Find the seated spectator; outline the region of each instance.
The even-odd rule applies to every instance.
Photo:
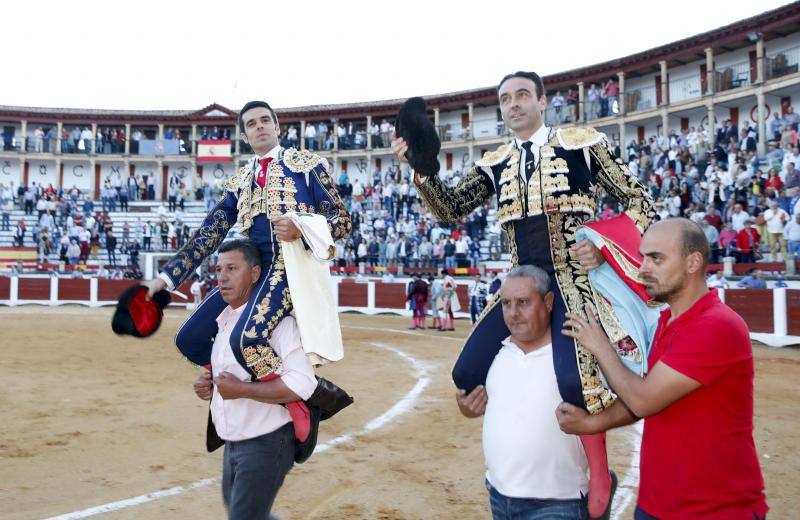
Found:
[[[721,288],[725,289],[729,288],[729,283],[723,274],[722,270],[717,270],[709,276],[707,280],[707,284],[710,289],[717,288]]]
[[[763,277],[763,272],[759,269],[755,268],[750,271],[750,273],[738,282],[737,286],[741,288],[760,289],[766,288],[766,283]]]

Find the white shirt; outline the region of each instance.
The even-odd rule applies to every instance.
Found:
[[[534,166],[538,168],[539,160],[539,155],[540,147],[548,143],[550,132],[550,127],[543,125],[525,142],[515,137],[515,145],[521,152],[519,168],[519,173],[523,180],[526,181],[525,170],[526,157],[527,153],[523,147],[522,149],[522,144],[528,141],[532,143],[531,150],[534,155]],[[583,149],[587,167],[591,169],[591,165],[588,148]]]
[[[525,164],[527,161],[527,153],[522,146],[525,142],[532,142],[531,151],[533,153],[534,167],[538,166],[539,160],[539,155],[540,147],[546,144],[549,138],[550,128],[544,125],[542,125],[527,141],[523,141],[515,137],[515,142],[516,146],[520,151],[519,173],[523,180],[526,181],[525,170]]]
[[[787,240],[792,241],[800,241],[800,224],[793,218],[786,226],[784,230],[785,235]]]
[[[190,289],[191,294],[200,296],[203,285],[198,279],[191,284]]]
[[[748,213],[742,210],[741,212],[731,214],[731,221],[733,229],[738,232],[744,228],[744,224],[746,220],[750,220],[751,218]]]
[[[771,207],[764,212],[764,216],[767,226],[767,231],[770,233],[783,233],[785,225],[789,220],[789,216],[783,209],[779,208],[774,212]]]
[[[728,288],[729,284],[727,280],[723,277],[719,277],[715,274],[710,276],[707,280],[707,286],[710,288]]]
[[[788,163],[793,163],[796,168],[800,166],[800,155],[796,155],[792,153],[785,153],[782,163],[782,175],[786,172]]]
[[[211,414],[217,433],[222,440],[237,441],[254,438],[274,431],[292,420],[285,406],[265,403],[249,399],[223,400],[215,384],[211,404]],[[314,371],[302,348],[298,327],[293,317],[284,317],[273,332],[269,344],[282,361],[277,373],[288,388],[303,399],[308,399],[316,387]],[[211,356],[213,377],[224,371],[228,372],[243,381],[250,382],[250,374],[237,362],[230,345],[230,335],[246,305],[234,309],[229,306],[224,309],[217,319],[219,330],[214,342]]]
[[[483,426],[483,446],[487,469],[486,478],[500,493],[508,497],[550,499],[575,499],[588,492],[588,462],[579,437],[563,433],[559,428],[554,411],[562,400],[558,390],[552,355],[552,345],[547,345],[526,354],[509,338],[504,341],[489,370],[486,385],[488,397]]]

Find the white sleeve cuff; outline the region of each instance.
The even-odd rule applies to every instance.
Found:
[[[159,272],[158,277],[165,281],[168,290],[172,291],[175,290],[175,286],[173,281],[172,280],[167,274],[163,272]]]

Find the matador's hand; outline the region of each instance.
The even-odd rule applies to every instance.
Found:
[[[271,218],[270,221],[272,224],[273,230],[277,238],[282,241],[290,242],[299,239],[301,235],[300,231],[292,221],[286,217],[281,216]]]
[[[408,145],[402,137],[398,138],[395,132],[392,132],[392,140],[391,144],[392,152],[397,156],[400,163],[407,163],[405,155],[408,149]]]
[[[569,247],[573,256],[587,272],[597,268],[605,261],[605,259],[599,249],[590,241],[587,238]]]
[[[167,285],[165,281],[161,277],[157,277],[153,279],[140,284],[148,288],[148,292],[145,300],[151,300],[153,296],[161,290],[165,289]]]

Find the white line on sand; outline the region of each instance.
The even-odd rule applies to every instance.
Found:
[[[410,409],[430,382],[428,365],[401,350],[379,343],[369,342],[370,345],[380,349],[389,350],[410,364],[413,373],[418,375],[417,381],[413,388],[408,392],[387,411],[367,423],[361,431],[343,434],[317,446],[314,452],[319,453],[327,451],[341,444],[351,442],[354,438],[365,435],[384,426],[405,413]],[[45,520],[74,520],[131,507],[163,498],[177,495],[216,483],[219,478],[211,478],[198,481],[186,486],[179,486],[97,506],[53,517]]]
[[[421,337],[428,337],[438,339],[460,342],[465,342],[465,338],[453,337],[423,332],[418,332],[414,330],[392,329],[386,328],[382,328],[379,330]],[[375,327],[347,325],[342,325],[341,329],[353,329],[368,330],[375,331]],[[434,331],[437,329],[421,329],[424,330],[430,330]]]
[[[632,438],[631,454],[628,465],[628,470],[622,480],[619,482],[614,505],[612,506],[611,517],[616,520],[619,520],[628,507],[635,495],[634,488],[639,484],[639,456],[640,452],[641,438],[643,431],[643,419],[634,424],[634,429],[635,433]]]

